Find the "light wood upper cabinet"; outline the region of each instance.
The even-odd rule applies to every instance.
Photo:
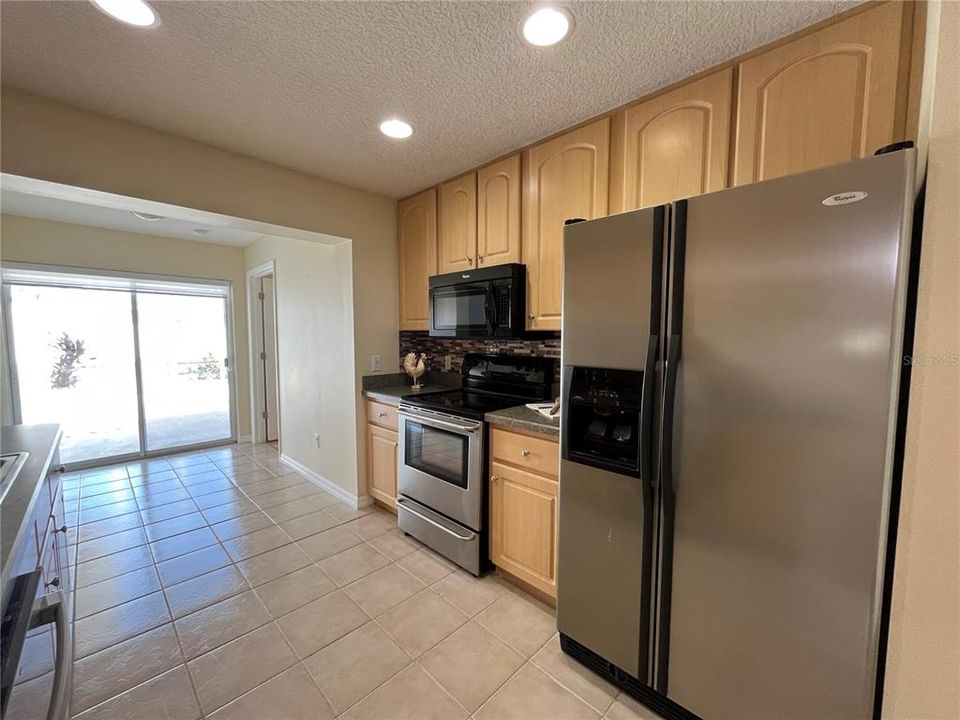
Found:
[[[508,263],[517,263],[521,262],[520,223],[521,185],[521,159],[519,154],[504,159],[479,170],[477,174],[477,248],[478,268]]]
[[[398,203],[398,229],[400,330],[428,330],[428,277],[437,274],[437,214],[436,189],[431,189]]]
[[[728,68],[626,109],[615,118],[616,127],[611,160],[611,212],[620,212],[663,203],[722,189],[727,185],[733,81],[733,70]]]
[[[477,175],[472,173],[440,185],[438,189],[438,273],[444,273],[460,271],[477,267]]]
[[[396,508],[397,486],[397,432],[385,429],[372,424],[367,424],[367,459],[368,491],[373,498],[392,508]]]
[[[890,2],[870,9],[740,63],[734,183],[741,185],[836,164],[872,155],[876,149],[901,139],[908,105],[909,42],[902,42],[905,13],[913,13],[913,3]]]
[[[580,128],[528,149],[524,169],[524,231],[522,253],[527,271],[527,328],[531,330],[559,330],[561,321],[562,243],[564,221],[573,218],[593,219],[607,214],[608,198],[610,119],[606,117]]]

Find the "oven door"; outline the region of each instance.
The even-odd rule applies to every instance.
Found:
[[[466,420],[419,409],[401,408],[399,415],[398,470],[398,492],[476,531],[482,529],[483,494],[482,490],[483,422]]]
[[[429,301],[429,335],[437,337],[490,337],[495,333],[496,320],[495,316],[496,306],[490,282],[474,282],[464,281],[448,285],[443,285],[430,288]],[[465,277],[469,278],[469,273],[463,273]]]
[[[4,612],[3,634],[2,693],[3,716],[20,720],[65,720],[72,673],[72,644],[69,602],[67,594],[60,587],[48,592],[51,586],[45,582],[45,573],[42,567],[13,579],[13,588],[8,605]]]

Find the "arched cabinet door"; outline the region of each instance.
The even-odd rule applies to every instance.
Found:
[[[428,330],[428,278],[437,273],[437,213],[436,190],[432,188],[398,203],[398,226],[400,330]]]
[[[611,184],[611,211],[617,212],[655,205],[726,188],[729,165],[729,143],[733,86],[733,70],[727,68],[718,72],[654,97],[624,110],[616,121],[622,124],[622,154],[615,151]]]
[[[738,104],[734,183],[741,185],[846,162],[872,155],[878,148],[902,139],[906,118],[908,85],[900,75],[909,65],[909,58],[900,55],[909,52],[909,44],[902,41],[906,13],[912,12],[912,3],[890,2],[861,13],[742,62],[739,67]]]
[[[522,253],[527,272],[527,330],[561,330],[562,271],[562,242],[564,221],[573,218],[592,219],[606,215],[608,210],[609,150],[609,116],[528,149],[524,170],[524,231]]]
[[[438,270],[440,274],[477,268],[477,175],[472,173],[441,184],[438,189]]]
[[[480,169],[477,174],[477,253],[478,267],[521,262],[520,228],[521,178],[521,159],[518,153]]]

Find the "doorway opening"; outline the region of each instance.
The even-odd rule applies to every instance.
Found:
[[[231,300],[230,283],[68,268],[7,264],[3,268],[3,306],[15,421],[27,424],[53,422],[62,425],[61,459],[68,467],[77,468],[236,440],[232,351]]]
[[[277,346],[276,273],[273,260],[247,271],[251,346],[251,354],[252,432],[253,442],[279,442],[280,431],[279,392]]]

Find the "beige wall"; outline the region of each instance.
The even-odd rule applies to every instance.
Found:
[[[353,266],[355,351],[353,383],[359,410],[360,375],[369,372],[371,354],[382,354],[385,372],[394,372],[393,362],[398,356],[396,214],[396,201],[143,127],[61,104],[4,87],[2,94],[2,143],[0,147],[0,168],[3,172],[314,231],[352,239]],[[358,448],[362,448],[363,430],[359,415],[355,431]],[[357,463],[362,478],[365,453],[357,452]]]
[[[235,376],[238,412],[238,435],[250,435],[249,377],[247,351],[246,297],[243,248],[209,244],[9,215],[0,215],[0,261],[10,261],[211,279],[231,281],[233,294],[233,322],[235,330]]]
[[[356,403],[354,385],[349,380],[353,365],[353,320],[350,242],[332,245],[282,238],[263,238],[245,249],[246,267],[250,269],[274,260],[277,319],[277,354],[279,389],[281,452],[352,495],[358,494],[357,469]],[[319,446],[314,440],[314,432],[319,436]]]
[[[931,8],[931,20],[939,22],[928,146],[928,192],[923,235],[914,356],[918,362],[912,370],[901,506],[883,713],[885,718],[907,720],[960,718],[960,365],[960,130],[960,3],[945,2]]]

